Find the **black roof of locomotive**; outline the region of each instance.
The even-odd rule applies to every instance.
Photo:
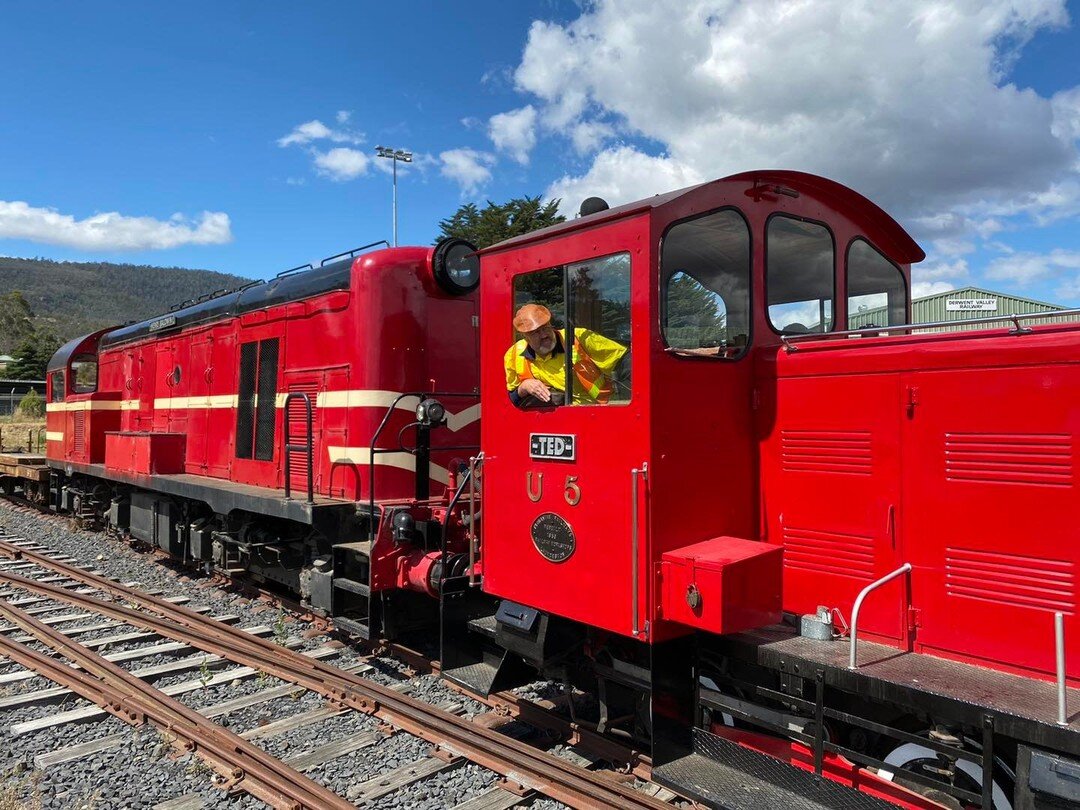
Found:
[[[350,288],[352,257],[310,270],[255,283],[144,321],[116,328],[102,335],[99,345],[100,349],[142,339],[154,335],[164,334],[288,302],[300,300],[331,291]]]

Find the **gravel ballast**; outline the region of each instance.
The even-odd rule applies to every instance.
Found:
[[[147,808],[187,794],[199,795],[205,808],[241,808],[265,806],[247,795],[229,796],[211,785],[211,772],[196,756],[178,753],[152,726],[133,728],[106,714],[90,722],[59,725],[16,736],[7,733],[12,725],[91,704],[75,695],[66,696],[62,704],[28,705],[0,710],[0,733],[7,737],[0,751],[0,800],[11,798],[30,808]],[[372,657],[310,630],[308,624],[260,599],[251,599],[164,559],[132,548],[124,540],[73,528],[65,518],[35,514],[0,500],[0,528],[7,536],[37,541],[52,554],[71,556],[77,565],[163,596],[183,596],[188,607],[205,607],[211,616],[234,616],[233,626],[271,628],[263,637],[302,651],[337,645],[328,662],[341,667],[367,663],[363,676],[386,686],[404,687],[411,696],[437,705],[454,706],[467,718],[488,711],[482,704],[450,689],[434,675],[411,677],[404,663],[389,657]],[[255,731],[254,744],[285,760],[347,736],[368,735],[374,738],[365,747],[306,770],[308,776],[350,800],[358,800],[358,784],[428,756],[430,744],[404,733],[385,734],[374,719],[351,711],[332,715],[272,735],[257,734],[259,727],[328,707],[322,696],[297,691],[271,676],[260,675],[194,687],[176,698],[196,710],[277,689],[281,696],[223,713],[210,712],[215,721],[237,733]],[[424,810],[454,806],[475,797],[496,783],[498,775],[468,763],[443,771],[361,806]],[[42,770],[35,768],[34,757],[98,739],[111,743],[104,750]],[[183,671],[158,677],[152,682],[159,688],[218,677],[239,664],[188,666]],[[153,653],[119,663],[130,671],[168,664],[204,654],[194,648]],[[0,683],[0,698],[55,688],[51,681],[36,677]],[[150,635],[140,639],[112,642],[95,650],[103,654],[143,649],[171,641]],[[135,632],[130,626],[118,624],[76,636],[83,642]],[[39,618],[82,612],[67,604],[42,601],[31,606],[50,609],[33,614]],[[64,631],[105,623],[101,616],[58,624]],[[0,658],[0,674],[18,672],[23,669]],[[559,803],[539,798],[532,807],[557,808]],[[12,598],[29,596],[21,591]]]

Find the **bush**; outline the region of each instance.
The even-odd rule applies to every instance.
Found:
[[[17,408],[18,413],[27,418],[43,418],[45,415],[45,402],[43,397],[38,394],[35,390],[31,389],[21,400]]]

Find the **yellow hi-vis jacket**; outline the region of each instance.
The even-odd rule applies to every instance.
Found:
[[[575,328],[572,359],[574,378],[573,402],[577,404],[606,403],[611,394],[611,373],[628,348],[586,328]],[[536,378],[553,390],[565,391],[565,358],[566,330],[556,330],[557,342],[555,350],[546,358],[538,358],[524,339],[520,339],[509,348],[504,357],[507,387],[513,400],[517,388],[524,379]]]

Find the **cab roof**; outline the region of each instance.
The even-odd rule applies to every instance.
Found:
[[[479,251],[482,256],[512,249],[574,231],[594,226],[652,209],[661,208],[689,195],[695,195],[719,184],[748,184],[752,186],[779,186],[820,200],[838,213],[858,224],[877,246],[897,262],[907,264],[919,262],[925,258],[925,253],[908,233],[886,212],[867,198],[844,185],[820,176],[796,171],[767,169],[744,172],[636,201],[568,221],[506,240]]]

